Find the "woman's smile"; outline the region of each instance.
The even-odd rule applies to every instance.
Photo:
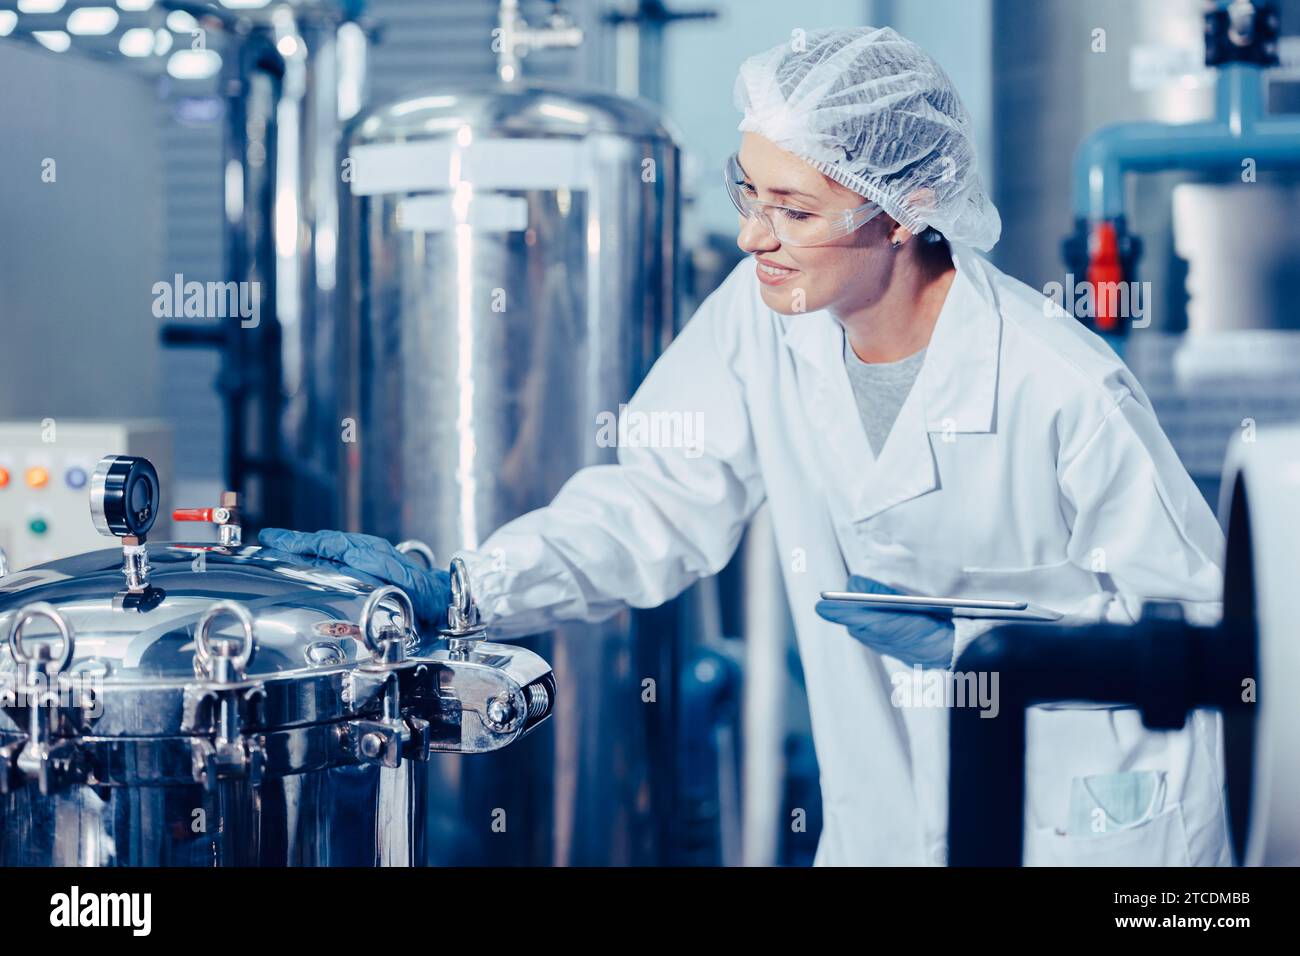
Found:
[[[755,256],[757,276],[762,283],[769,285],[778,285],[784,283],[800,271],[777,265],[769,260]]]

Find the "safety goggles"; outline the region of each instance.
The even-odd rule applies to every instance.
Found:
[[[747,219],[756,217],[763,221],[773,236],[782,244],[797,247],[816,246],[851,233],[873,219],[884,211],[878,204],[869,201],[853,209],[828,212],[815,212],[758,200],[739,163],[737,154],[732,154],[725,163],[724,176],[729,196],[740,214]]]

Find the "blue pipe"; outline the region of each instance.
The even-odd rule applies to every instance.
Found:
[[[1167,170],[1202,170],[1227,167],[1239,168],[1247,157],[1262,165],[1300,166],[1300,115],[1265,116],[1261,70],[1255,64],[1230,63],[1217,69],[1216,116],[1211,121],[1183,124],[1140,122],[1114,124],[1094,130],[1076,152],[1073,168],[1073,203],[1076,217],[1092,223],[1124,216],[1124,174],[1128,172],[1153,172]]]

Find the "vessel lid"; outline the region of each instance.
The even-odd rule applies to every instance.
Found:
[[[579,136],[598,133],[675,142],[679,139],[654,104],[644,100],[618,96],[599,90],[528,81],[523,83],[501,83],[485,87],[480,84],[453,85],[433,90],[416,90],[363,111],[350,122],[345,140],[354,144],[414,140],[457,135],[461,129],[491,130],[493,135],[522,137]]]
[[[235,601],[254,617],[256,649],[244,670],[248,677],[288,677],[369,658],[360,633],[360,616],[367,597],[384,583],[329,562],[304,559],[255,547],[222,548],[199,544],[149,544],[150,584],[142,594],[125,592],[120,548],[96,551],[29,568],[0,579],[0,638],[7,638],[19,608],[38,601],[53,606],[72,628],[74,648],[66,669],[71,674],[94,671],[107,683],[184,683],[195,679],[196,626],[216,601]],[[22,637],[24,645],[57,638],[59,630],[51,619],[40,617],[27,622]],[[243,641],[243,625],[232,613],[211,622],[210,638]],[[381,604],[376,627],[396,624],[397,603]],[[15,670],[13,654],[0,653],[0,672]]]

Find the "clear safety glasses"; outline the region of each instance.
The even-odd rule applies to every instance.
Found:
[[[725,164],[724,175],[729,196],[740,214],[746,218],[759,217],[778,241],[785,245],[796,247],[815,246],[849,234],[864,225],[884,211],[875,202],[867,202],[853,209],[827,212],[816,212],[759,200],[740,165],[737,154],[732,154]]]

